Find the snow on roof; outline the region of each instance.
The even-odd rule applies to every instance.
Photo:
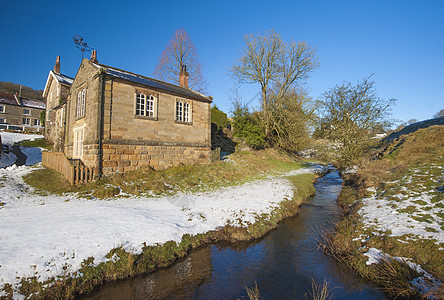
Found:
[[[40,109],[45,109],[46,107],[45,103],[41,101],[29,99],[21,98],[21,101],[24,107],[25,106]]]
[[[70,77],[60,73],[55,73],[54,71],[50,70],[45,86],[43,94],[43,97],[46,97],[49,87],[50,81],[51,83],[51,78],[54,78],[57,82],[71,86],[74,80],[74,79]]]
[[[16,96],[12,94],[10,94],[0,93],[0,103],[3,104],[22,106],[40,109],[45,109],[46,107],[45,103],[41,101],[37,100],[29,99],[21,97]],[[20,101],[19,103],[17,100],[18,98]]]
[[[53,72],[53,74],[57,80],[58,82],[63,83],[68,85],[72,85],[74,79],[70,77],[60,73],[57,73]]]
[[[16,100],[13,94],[0,93],[0,103],[3,104],[15,105],[19,105],[19,104]]]
[[[197,100],[208,102],[211,102],[210,98],[192,90],[179,86],[171,84],[140,75],[108,66],[97,63],[91,63],[98,68],[103,67],[107,69],[107,74],[114,77],[119,78],[132,82],[140,84],[156,89],[158,89],[180,95]]]

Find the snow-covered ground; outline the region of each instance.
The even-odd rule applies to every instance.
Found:
[[[5,144],[12,145],[17,142],[19,142],[25,140],[33,140],[41,138],[45,138],[44,137],[43,135],[31,134],[25,134],[21,133],[9,132],[0,131],[0,134],[2,139],[2,143]]]
[[[41,135],[17,133],[0,131],[0,134],[2,139],[2,143],[7,145],[10,147],[15,143],[20,142],[26,140],[33,140],[43,138],[45,137]],[[20,147],[21,151],[27,156],[26,163],[27,167],[35,164],[41,162],[41,158],[42,154],[41,153],[42,149],[34,147]],[[7,153],[2,153],[0,159],[0,168],[11,166],[15,163],[16,157],[14,153],[11,152]]]
[[[374,227],[374,231],[386,232],[390,232],[389,235],[398,237],[405,236],[409,239],[429,239],[433,240],[438,244],[444,244],[444,232],[443,228],[444,222],[442,218],[444,211],[442,200],[442,193],[436,190],[443,178],[442,174],[444,170],[444,166],[431,164],[426,169],[419,167],[398,181],[387,183],[393,185],[397,192],[387,195],[390,191],[377,191],[372,188],[373,196],[366,198],[362,200],[363,205],[358,213],[362,216],[366,228]],[[435,183],[432,187],[429,183]]]
[[[440,246],[439,252],[443,252],[444,236],[444,211],[442,191],[438,190],[443,181],[444,166],[436,164],[422,164],[399,180],[385,183],[384,187],[379,190],[372,188],[368,189],[373,195],[362,200],[363,205],[358,212],[362,218],[364,228],[371,229],[372,234],[388,235],[396,238],[403,243],[407,243],[411,240],[430,240]],[[422,269],[420,265],[413,263],[410,258],[394,257],[394,259],[406,262],[410,267],[422,275],[410,282],[424,295],[441,282]],[[371,248],[364,255],[368,257],[367,265],[373,264],[391,256],[375,248]],[[368,236],[359,236],[363,243],[367,241]],[[437,256],[443,253],[436,253]]]
[[[33,189],[24,183],[22,176],[30,172],[34,167],[25,166],[19,167],[14,166],[0,169],[0,200],[3,204],[0,209],[0,287],[5,283],[17,284],[21,277],[36,276],[40,280],[63,274],[66,267],[69,273],[78,270],[83,260],[91,256],[95,257],[95,263],[106,261],[105,255],[112,249],[121,246],[133,253],[141,253],[143,243],[151,245],[172,240],[178,242],[184,234],[197,234],[220,228],[230,222],[236,224],[250,222],[254,222],[257,214],[268,213],[283,200],[293,196],[293,186],[284,176],[271,177],[237,186],[223,188],[211,192],[192,194],[180,194],[173,196],[118,198],[110,200],[88,200],[80,198],[73,194],[44,196],[33,193]],[[290,175],[319,172],[319,166],[292,171]]]

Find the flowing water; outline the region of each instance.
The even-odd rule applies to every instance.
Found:
[[[103,286],[86,299],[175,299],[179,298],[192,299],[248,299],[245,286],[252,287],[256,282],[262,299],[311,299],[309,292],[312,288],[312,280],[318,283],[328,280],[333,299],[384,299],[385,297],[377,288],[363,281],[349,269],[317,249],[316,242],[317,228],[328,226],[340,217],[340,211],[336,203],[341,187],[341,179],[336,171],[321,178],[315,183],[316,195],[303,204],[298,215],[281,223],[276,229],[257,242],[231,245],[211,245],[192,252],[190,255],[168,268],[143,277],[130,279]]]

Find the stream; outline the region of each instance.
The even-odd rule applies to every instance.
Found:
[[[279,224],[278,228],[269,233],[261,240],[251,243],[243,243],[232,245],[210,245],[196,250],[170,267],[153,273],[143,277],[133,278],[104,285],[84,299],[174,299],[180,298],[191,299],[248,299],[245,286],[252,287],[256,282],[262,299],[311,299],[312,279],[318,284],[328,280],[332,299],[385,299],[384,294],[375,286],[365,282],[349,269],[316,248],[317,228],[331,226],[340,216],[340,210],[336,203],[341,187],[342,180],[336,171],[320,178],[315,182],[316,194],[302,205],[298,215]]]

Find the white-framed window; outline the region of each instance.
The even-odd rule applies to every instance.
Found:
[[[176,101],[176,121],[183,121],[183,102],[181,101]]]
[[[34,119],[33,122],[33,126],[40,126],[40,120],[38,119]]]
[[[85,105],[86,89],[84,88],[78,92],[77,99],[77,106],[76,117],[79,118],[84,117],[85,115]]]
[[[74,129],[74,141],[73,158],[82,158],[83,156],[83,151],[84,131],[84,127],[82,127],[80,128]]]
[[[185,102],[184,105],[184,111],[183,116],[184,122],[188,122],[192,121],[190,119],[190,106],[189,102]]]
[[[23,111],[23,115],[31,115],[31,110],[26,108],[24,108]]]
[[[143,93],[137,93],[136,96],[136,108],[135,112],[136,116],[156,117],[155,110],[156,106],[156,102],[157,98],[152,95],[147,95]]]
[[[190,123],[191,121],[191,111],[192,111],[190,102],[181,100],[177,100],[176,103],[176,115],[175,120],[177,121]]]
[[[22,118],[22,125],[31,125],[31,119],[29,118]]]
[[[0,118],[0,124],[6,124],[6,119],[4,118]]]
[[[0,113],[5,113],[5,106],[4,105],[0,105]]]

